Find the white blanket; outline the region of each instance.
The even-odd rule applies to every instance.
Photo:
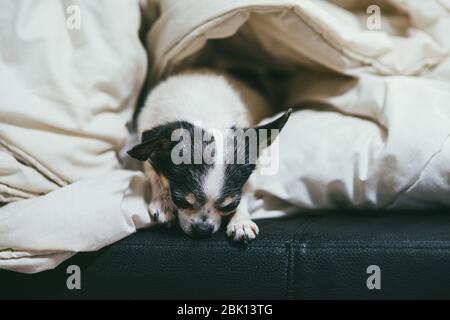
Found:
[[[0,267],[23,272],[36,272],[54,267],[76,252],[97,250],[134,232],[138,228],[151,224],[142,197],[138,195],[142,188],[142,175],[137,172],[121,170],[116,154],[127,136],[125,124],[130,118],[147,70],[146,53],[138,37],[140,22],[139,4],[135,1],[31,1],[4,0],[0,5],[0,201],[8,203],[0,208]],[[74,4],[79,7],[81,29],[67,29],[67,22],[73,13],[68,7]]]
[[[275,176],[254,175],[252,179],[262,200],[253,203],[252,211],[255,218],[281,216],[302,209],[347,207],[366,208],[419,208],[450,204],[450,36],[450,3],[446,0],[390,0],[381,9],[382,31],[367,30],[365,7],[361,1],[341,1],[275,0],[207,0],[185,1],[161,0],[161,15],[152,27],[147,38],[152,65],[148,68],[153,82],[181,67],[211,57],[231,65],[249,61],[259,70],[275,69],[292,75],[283,85],[288,105],[298,107],[280,136],[280,167]],[[30,1],[4,0],[0,5],[0,196],[5,205],[0,208],[0,268],[32,273],[54,267],[77,252],[97,250],[151,224],[143,197],[144,181],[141,173],[120,169],[117,154],[127,135],[125,124],[130,117],[147,70],[146,55],[137,35],[140,23],[139,9],[137,1]],[[66,26],[69,4],[79,5],[81,15],[81,29],[70,30]]]

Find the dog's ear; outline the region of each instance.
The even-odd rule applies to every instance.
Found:
[[[291,108],[284,113],[284,114],[272,121],[262,125],[252,128],[256,130],[258,142],[258,149],[261,150],[271,145],[283,128],[287,122],[292,112]]]
[[[150,130],[144,131],[141,137],[141,143],[135,146],[130,150],[126,151],[131,157],[141,161],[153,160],[160,156],[164,153],[170,151],[171,144],[171,140],[172,128],[168,126],[162,125],[154,128]]]
[[[273,143],[288,120],[292,112],[291,108],[282,115],[274,120],[252,128],[236,129],[234,137],[237,141],[233,141],[234,149],[234,153],[229,154],[237,158],[238,163],[242,163],[255,164],[262,151]]]

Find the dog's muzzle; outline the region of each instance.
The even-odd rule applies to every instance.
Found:
[[[192,234],[194,237],[201,238],[205,238],[211,236],[212,232],[213,234],[214,227],[212,224],[204,222],[197,222],[191,226]]]

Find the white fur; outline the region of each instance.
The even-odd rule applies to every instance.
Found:
[[[190,122],[206,129],[224,130],[234,125],[238,127],[244,127],[255,123],[270,115],[270,111],[264,99],[240,82],[230,77],[209,71],[202,71],[198,73],[191,71],[170,77],[156,86],[150,93],[138,118],[138,130],[139,134],[156,126],[169,122],[181,120]]]
[[[210,169],[207,173],[205,180],[203,184],[203,189],[207,199],[215,200],[219,198],[220,192],[223,186],[224,182],[224,172],[225,168],[223,164],[215,163],[212,169]]]
[[[207,199],[216,200],[219,196],[221,191],[224,184],[225,168],[225,158],[224,143],[224,139],[223,135],[216,131],[214,131],[210,133],[212,134],[216,143],[216,155],[214,159],[213,167],[208,171],[203,184],[203,189]]]

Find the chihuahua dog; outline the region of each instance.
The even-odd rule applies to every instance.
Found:
[[[270,115],[270,110],[265,100],[251,88],[231,76],[209,70],[190,70],[170,77],[153,88],[137,118],[137,129],[142,141],[127,152],[131,157],[144,162],[144,172],[148,178],[151,189],[151,198],[148,209],[153,219],[160,223],[169,223],[177,217],[183,232],[194,237],[207,237],[217,231],[225,217],[229,217],[226,234],[233,240],[246,242],[255,239],[259,232],[258,226],[252,221],[244,198],[253,196],[248,180],[256,165],[255,161],[263,149],[272,143],[289,118],[290,110],[275,120],[260,126],[253,126]]]

